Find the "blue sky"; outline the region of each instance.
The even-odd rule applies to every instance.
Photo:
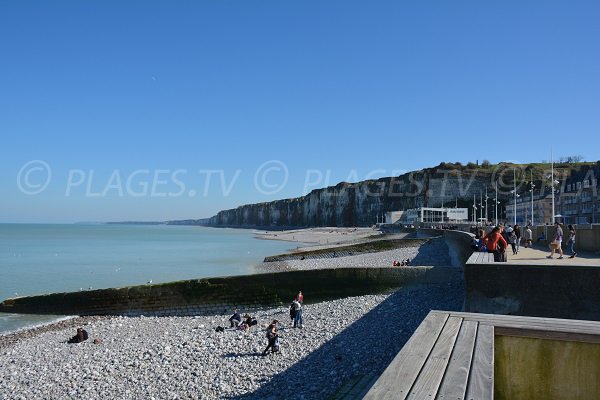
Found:
[[[512,1],[502,2],[460,1],[444,2],[422,1],[318,1],[199,1],[65,2],[5,1],[0,6],[0,132],[2,140],[0,164],[0,222],[56,222],[201,218],[241,204],[302,195],[308,190],[347,180],[359,180],[437,165],[440,161],[510,160],[534,162],[549,158],[551,144],[556,156],[580,154],[587,160],[600,160],[600,148],[596,146],[600,123],[600,2]],[[27,168],[42,165],[52,169],[46,188],[32,195],[49,178],[40,168],[27,174]],[[26,164],[39,159],[46,164]]]

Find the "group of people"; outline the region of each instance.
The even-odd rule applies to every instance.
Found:
[[[239,330],[244,331],[258,324],[258,322],[256,318],[249,315],[245,313],[243,322],[242,317],[237,308],[229,319],[231,329],[235,329]]]
[[[405,260],[399,261],[395,260],[393,263],[394,268],[395,267],[400,266],[409,266],[411,262],[412,261],[408,258]]]
[[[230,327],[228,330],[240,330],[244,331],[258,324],[257,319],[246,313],[243,318],[237,308],[229,319]],[[279,320],[275,319],[267,326],[266,335],[268,345],[262,353],[263,357],[267,355],[269,350],[273,353],[279,352]],[[290,306],[291,325],[295,328],[303,328],[303,319],[302,315],[304,298],[301,290],[293,300]],[[222,327],[217,327],[215,331],[222,332],[226,330]]]
[[[475,235],[472,245],[473,250],[493,253],[495,262],[507,262],[506,250],[510,243],[513,255],[517,255],[520,249],[522,239],[526,248],[532,247],[533,239],[533,233],[530,225],[525,226],[524,231],[517,223],[513,228],[510,224],[505,228],[503,224],[498,224],[487,235],[483,229],[479,229]],[[555,222],[555,230],[553,239],[549,245],[551,253],[547,258],[552,259],[556,251],[560,254],[559,259],[564,258],[562,249],[563,233],[562,227],[559,222]],[[574,249],[576,232],[572,225],[568,225],[569,233],[568,245],[571,252],[570,258],[574,258],[577,254]]]
[[[279,321],[275,318],[269,325],[266,330],[266,336],[268,344],[262,353],[262,356],[266,356],[270,348],[273,354],[279,352],[279,334],[278,329]],[[301,291],[299,291],[298,295],[295,297],[290,306],[290,315],[292,322],[294,328],[302,328],[303,324],[302,314],[303,304],[303,295]]]
[[[506,250],[510,244],[513,255],[518,254],[523,236],[525,241],[525,247],[530,247],[532,244],[532,230],[528,224],[523,233],[520,226],[517,223],[513,228],[510,224],[505,228],[503,224],[499,224],[493,228],[487,235],[483,229],[479,229],[476,234],[472,244],[472,250],[493,253],[495,262],[507,262]]]
[[[562,244],[564,236],[564,232],[560,223],[555,221],[555,228],[553,240],[549,244],[551,252],[547,257],[549,259],[553,259],[555,253],[559,253],[558,259],[564,259],[564,253],[562,248]],[[569,236],[567,244],[571,254],[568,258],[575,258],[577,254],[575,250],[575,245],[576,231],[573,225],[568,224]]]

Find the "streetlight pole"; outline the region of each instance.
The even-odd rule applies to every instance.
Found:
[[[488,221],[488,204],[487,199],[488,201],[488,195],[487,188],[486,186],[485,193],[485,215],[486,225]]]
[[[476,224],[476,209],[477,211],[476,202],[476,198],[474,193],[473,206],[473,223]]]
[[[514,188],[513,193],[514,191],[514,222],[513,226],[516,225],[517,217],[517,202],[516,183],[516,168],[513,168],[513,180]]]
[[[480,205],[479,203],[480,209],[480,217],[479,221],[482,222],[483,218],[483,203],[482,192],[480,189]]]
[[[497,180],[495,183],[495,212],[496,226],[498,226],[498,202],[499,204],[498,199],[497,184]]]
[[[552,146],[551,148],[551,177],[552,197],[552,216],[551,223],[554,224],[555,222],[555,199],[554,178],[553,161],[553,157]]]
[[[530,188],[531,194],[531,225],[534,226],[534,204],[533,200],[534,194],[534,190],[535,186],[533,182],[532,171],[533,170],[530,170],[531,182],[531,190]]]

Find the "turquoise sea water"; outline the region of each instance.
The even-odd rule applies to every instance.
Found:
[[[247,274],[255,272],[254,266],[262,261],[265,256],[284,252],[297,245],[284,242],[254,239],[252,230],[210,228],[193,226],[72,224],[68,225],[38,224],[0,224],[0,300],[16,296],[68,291],[74,291],[142,284],[151,281],[155,283],[203,277]],[[52,317],[0,313],[0,333],[50,321]]]

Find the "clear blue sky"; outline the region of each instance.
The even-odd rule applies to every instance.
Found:
[[[4,1],[0,6],[0,149],[0,222],[61,222],[121,220],[158,220],[209,217],[222,209],[249,203],[302,195],[306,189],[436,165],[441,161],[510,160],[534,162],[549,158],[551,143],[556,156],[580,154],[587,160],[600,160],[598,141],[600,121],[600,3],[596,1],[447,1],[211,1],[159,1]],[[285,163],[290,178],[280,191],[256,190],[254,178],[258,167],[271,159]],[[43,172],[21,170],[31,160],[43,160],[53,172],[47,188],[38,194],[24,194],[19,186],[45,183]],[[202,170],[222,170],[226,186],[238,177],[225,195],[218,174],[208,183]],[[283,172],[267,169],[263,184],[275,185],[283,179]],[[151,185],[156,173],[159,181],[154,196],[143,191],[143,182]],[[323,179],[310,170],[322,170]]]

